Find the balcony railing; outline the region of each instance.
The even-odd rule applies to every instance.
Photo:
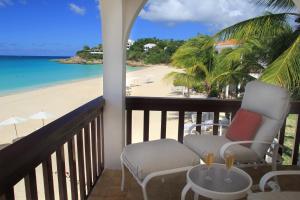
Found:
[[[104,167],[103,150],[103,115],[104,99],[99,97],[58,119],[42,128],[23,138],[4,149],[0,151],[0,199],[15,200],[14,187],[19,181],[24,180],[25,186],[26,199],[38,199],[38,191],[39,187],[43,187],[45,198],[47,200],[54,199],[55,194],[59,193],[59,199],[67,199],[69,194],[73,200],[80,199],[87,199],[93,187],[102,173]],[[37,184],[37,175],[42,175],[43,185]],[[42,174],[36,173],[38,165],[42,165]],[[58,192],[54,186],[54,178],[57,178],[58,188]],[[53,170],[53,165],[57,171],[57,177]]]
[[[200,123],[202,120],[202,112],[213,112],[214,120],[213,118],[214,123],[219,123],[219,117],[221,112],[229,114],[230,118],[232,118],[241,105],[241,101],[237,100],[223,100],[201,99],[162,98],[152,97],[127,97],[126,100],[127,117],[126,132],[126,140],[127,144],[132,144],[132,115],[133,111],[143,111],[143,141],[149,141],[149,115],[151,111],[161,111],[160,137],[161,139],[166,138],[167,116],[168,112],[178,112],[178,126],[177,137],[178,141],[183,142],[184,132],[185,114],[188,112],[195,112],[197,115],[196,119],[196,123]],[[289,114],[297,114],[298,116],[295,133],[291,155],[292,164],[296,165],[298,161],[299,155],[300,129],[300,121],[299,117],[300,111],[300,102],[298,101],[291,102],[291,106]],[[283,126],[278,137],[279,143],[284,146],[286,131],[286,120]],[[216,125],[213,129],[213,134],[218,134],[218,128]],[[197,130],[200,131],[202,127],[197,127]]]
[[[54,199],[55,194],[60,199],[87,199],[92,189],[103,172],[104,167],[103,146],[104,142],[103,131],[103,117],[104,99],[100,97],[75,110],[60,118],[0,151],[0,199],[14,199],[15,195],[14,190],[17,184],[23,180],[24,184],[25,195],[27,199],[37,199],[41,193],[37,191],[42,187],[44,192],[43,194],[45,199]],[[225,113],[232,118],[241,105],[241,101],[227,100],[185,99],[172,98],[126,97],[127,121],[126,131],[127,135],[126,140],[128,144],[132,143],[132,135],[133,111],[143,111],[143,129],[142,133],[143,141],[148,141],[150,137],[150,114],[153,110],[161,112],[160,131],[160,138],[166,138],[167,134],[168,112],[178,112],[178,120],[177,137],[178,141],[183,142],[184,132],[185,115],[189,112],[196,112],[196,123],[202,122],[202,112],[214,112],[214,123],[219,122],[220,113]],[[297,120],[291,156],[293,166],[297,163],[299,155],[300,127],[300,120]],[[300,115],[300,102],[291,102],[290,114]],[[286,131],[286,124],[285,122],[278,137],[280,143],[284,145]],[[42,184],[38,184],[38,176],[42,176]],[[213,131],[214,135],[218,133],[218,129],[214,126]],[[37,173],[37,168],[41,165],[42,173]]]

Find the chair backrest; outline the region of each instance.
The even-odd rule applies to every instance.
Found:
[[[241,108],[254,112],[259,113],[263,116],[263,122],[256,135],[254,140],[272,142],[279,132],[289,111],[290,105],[290,100],[288,91],[286,89],[276,86],[260,82],[261,81],[252,81],[247,84],[245,89],[245,93],[242,102]],[[251,147],[260,157],[264,157],[269,146],[260,144],[252,144]]]

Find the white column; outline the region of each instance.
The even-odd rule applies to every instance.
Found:
[[[104,56],[103,60],[104,62],[103,79],[103,94],[106,101],[104,112],[104,154],[105,168],[114,169],[120,169],[120,157],[125,141],[125,102],[126,70],[125,64],[126,44],[129,32],[133,23],[143,4],[144,0],[101,0],[102,30]]]
[[[103,92],[106,102],[104,110],[104,154],[105,168],[115,169],[120,167],[120,155],[123,146],[124,114],[124,110],[125,100],[124,96],[125,80],[125,60],[123,43],[124,23],[124,0],[102,0],[101,3],[102,25],[102,31],[104,55],[103,84]]]

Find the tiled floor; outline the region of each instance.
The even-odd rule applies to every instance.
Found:
[[[95,187],[90,195],[89,200],[142,200],[142,192],[140,186],[136,182],[134,178],[127,172],[126,174],[125,191],[123,192],[120,191],[121,171],[117,170],[105,170],[103,174]],[[161,177],[155,178],[149,182],[147,188],[149,200],[180,200],[181,191],[184,186],[186,182],[186,177],[185,173],[179,173],[179,174],[164,176],[163,181]],[[282,188],[289,188],[289,190],[299,190],[300,186],[300,176],[289,176],[288,178],[284,177],[280,181]],[[261,176],[267,172],[270,169],[265,167],[261,168],[262,167],[255,169],[251,168],[245,169],[249,174],[253,178],[254,184],[257,184]],[[186,199],[189,200],[193,200],[193,194],[189,192]],[[200,197],[199,200],[204,200],[207,198]],[[287,169],[286,167],[283,169]]]

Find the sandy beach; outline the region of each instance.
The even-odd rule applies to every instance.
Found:
[[[46,124],[56,119],[73,110],[83,104],[97,97],[102,95],[102,78],[91,79],[71,82],[28,91],[20,92],[0,97],[1,112],[0,117],[0,122],[10,117],[15,116],[27,118],[33,114],[42,111],[48,112],[53,114],[54,118],[45,121]],[[172,85],[170,82],[163,80],[164,76],[168,73],[176,69],[163,65],[161,66],[156,66],[146,67],[143,69],[127,73],[127,80],[134,79],[138,86],[131,87],[131,96],[172,96],[171,91]],[[42,121],[29,119],[25,122],[17,125],[18,137],[26,136],[42,126]],[[0,144],[6,143],[10,143],[17,137],[13,126],[0,126]],[[133,125],[136,126],[133,137],[134,141],[139,141],[138,133],[140,129],[139,121],[141,112],[135,112],[133,116],[135,120]],[[148,83],[143,83],[146,78],[150,79]],[[159,118],[154,120],[159,122]],[[152,113],[151,117],[154,117]]]
[[[71,82],[34,90],[30,91],[26,91],[0,97],[1,112],[0,121],[4,120],[10,117],[15,116],[26,118],[37,112],[42,111],[48,112],[54,114],[53,118],[45,121],[45,125],[95,98],[102,95],[103,88],[102,78],[91,79]],[[164,80],[165,75],[177,69],[162,65],[157,66],[146,67],[140,70],[127,73],[127,80],[131,80],[130,96],[183,97],[177,93],[172,93],[172,82]],[[133,111],[133,136],[132,134],[133,143],[142,141],[143,135],[143,112],[139,111]],[[25,136],[42,127],[42,121],[29,119],[25,122],[17,125],[18,137]],[[150,140],[156,139],[160,139],[160,130],[161,112],[150,112]],[[17,137],[15,133],[14,126],[0,126],[0,144],[11,143]],[[168,112],[167,129],[167,137],[177,139],[177,134],[178,121],[175,113]],[[14,187],[16,199],[25,199],[24,181],[22,180]],[[41,165],[36,168],[37,182],[41,183],[43,182]],[[44,199],[44,187],[38,187],[38,193],[39,199]],[[56,161],[54,153],[52,159],[53,172],[56,173]],[[55,191],[58,191],[58,183],[55,177],[54,182]],[[66,171],[68,171],[68,163],[66,163]],[[68,189],[71,182],[67,181]],[[54,194],[57,198],[58,192]]]

